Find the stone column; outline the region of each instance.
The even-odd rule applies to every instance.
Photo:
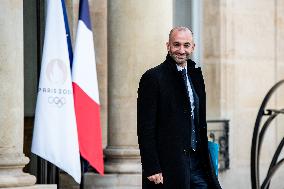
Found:
[[[22,172],[22,168],[29,162],[28,158],[24,156],[23,151],[23,101],[24,103],[23,94],[23,18],[23,1],[13,1],[5,0],[1,2],[0,11],[0,26],[1,30],[0,35],[0,111],[0,188],[5,187],[30,186],[34,184],[36,180],[35,177]]]
[[[169,31],[172,27],[173,13],[173,4],[172,0],[165,0],[163,3],[150,0],[139,1],[127,0],[119,1],[108,1],[108,144],[105,153],[106,158],[105,167],[106,176],[94,180],[94,185],[100,188],[141,188],[141,167],[140,158],[137,140],[136,122],[136,104],[138,83],[143,72],[152,67],[159,64],[164,60],[167,53],[166,46]]]

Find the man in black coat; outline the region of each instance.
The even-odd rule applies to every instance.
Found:
[[[208,149],[207,129],[206,118],[206,98],[205,87],[202,73],[200,68],[195,68],[195,63],[189,58],[195,47],[193,40],[192,32],[187,27],[177,27],[172,29],[169,35],[169,40],[167,44],[168,55],[163,63],[145,72],[141,78],[138,91],[137,108],[137,130],[142,166],[142,189],[149,189],[222,189],[213,170],[210,160]]]

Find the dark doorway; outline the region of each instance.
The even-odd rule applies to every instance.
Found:
[[[37,90],[39,74],[40,70],[40,64],[42,48],[44,31],[44,20],[45,0],[24,0],[23,5],[24,45],[24,154],[30,158],[30,162],[24,169],[24,171],[37,176],[37,158],[31,154],[31,146],[33,129],[35,110],[35,106],[37,94]]]

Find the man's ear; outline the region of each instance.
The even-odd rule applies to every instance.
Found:
[[[192,51],[194,51],[196,44],[195,46],[195,42],[194,44],[193,42]]]
[[[166,43],[167,49],[168,52],[170,50],[169,43],[169,42]]]

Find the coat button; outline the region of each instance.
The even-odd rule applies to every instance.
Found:
[[[189,154],[189,150],[184,149],[183,151],[184,155],[188,156]]]

